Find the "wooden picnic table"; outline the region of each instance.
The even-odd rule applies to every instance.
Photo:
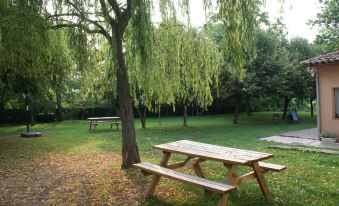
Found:
[[[106,123],[111,124],[111,129],[114,123],[115,124],[116,124],[118,130],[118,126],[121,122],[119,121],[121,120],[120,117],[116,117],[112,116],[114,117],[93,117],[87,118],[88,122],[89,122],[90,130],[91,131],[93,125],[96,128],[97,125],[101,123]]]
[[[262,191],[265,196],[270,193],[263,174],[269,171],[273,171],[278,172],[286,169],[286,166],[279,165],[263,162],[262,161],[273,157],[273,154],[233,148],[214,145],[185,140],[180,141],[173,142],[152,146],[156,149],[163,151],[163,156],[160,163],[160,166],[149,163],[140,163],[133,165],[137,168],[142,170],[145,175],[153,175],[152,181],[145,196],[148,197],[152,195],[159,181],[161,176],[187,183],[204,188],[207,195],[215,192],[222,194],[219,205],[227,205],[228,193],[230,192],[243,183],[256,178]],[[223,163],[226,169],[226,180],[225,184],[205,179],[205,175],[201,166],[200,163],[208,160],[220,162]],[[192,166],[197,176],[193,176],[172,170],[188,166]],[[187,156],[184,161],[169,164],[169,159],[173,153]],[[253,171],[241,175],[238,174],[237,169],[240,166],[251,167]]]
[[[185,140],[173,142],[157,145],[153,147],[163,151],[163,160],[166,160],[162,163],[164,167],[175,169],[185,166],[190,160],[197,175],[201,177],[205,177],[203,171],[199,163],[208,160],[221,162],[228,168],[226,183],[232,185],[237,186],[246,181],[256,178],[259,184],[264,195],[269,195],[269,190],[263,175],[263,171],[260,169],[259,162],[266,159],[272,158],[273,154],[259,152],[240,149],[233,148],[214,145]],[[186,160],[184,162],[167,165],[169,158],[172,153],[181,154],[187,156]],[[247,166],[252,167],[253,171],[244,175],[240,176],[237,175],[237,166]]]

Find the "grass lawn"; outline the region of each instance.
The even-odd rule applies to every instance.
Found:
[[[156,190],[156,197],[144,200],[143,195],[150,181],[150,177],[143,177],[140,172],[135,170],[125,171],[120,170],[121,157],[120,159],[121,137],[120,131],[110,130],[108,125],[99,125],[95,131],[90,132],[87,121],[68,121],[61,123],[38,124],[32,129],[43,132],[43,138],[25,139],[18,136],[20,132],[25,130],[25,126],[0,126],[0,205],[216,205],[219,197],[215,196],[204,197],[202,189],[169,180],[162,179]],[[276,156],[270,162],[287,165],[288,169],[280,173],[269,173],[265,176],[272,194],[269,198],[264,198],[257,183],[252,181],[241,185],[237,191],[231,193],[228,205],[339,205],[339,156],[268,149],[266,147],[275,143],[257,140],[261,137],[268,136],[290,131],[316,127],[316,118],[311,118],[305,113],[298,113],[302,121],[298,124],[272,124],[271,117],[272,113],[256,113],[251,117],[241,116],[239,125],[232,125],[232,115],[189,117],[189,127],[183,128],[181,117],[162,118],[162,126],[158,125],[157,119],[148,119],[147,129],[140,129],[140,122],[136,119],[138,145],[142,161],[158,163],[161,157],[161,153],[153,149],[151,145],[184,139],[207,143],[272,153]],[[221,163],[205,162],[201,164],[209,179],[223,181],[226,171]],[[172,160],[181,160],[181,156],[174,156]],[[184,171],[193,174],[193,170],[188,168]],[[243,172],[248,171],[244,167]]]

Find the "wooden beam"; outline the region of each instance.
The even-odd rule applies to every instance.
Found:
[[[262,170],[259,165],[257,161],[256,163],[253,163],[252,167],[256,176],[257,180],[264,195],[267,196],[270,194],[268,187],[264,178]]]
[[[206,161],[206,160],[198,158],[193,158],[192,156],[188,156],[184,161],[176,163],[170,164],[164,167],[171,169],[177,169],[183,167],[187,167],[192,166],[196,164],[201,162]]]
[[[149,197],[153,195],[154,191],[160,180],[161,175],[154,175],[152,179],[151,183],[147,191],[146,196],[147,197]],[[171,153],[165,152],[163,152],[163,156],[161,162],[160,161],[160,166],[164,166],[164,168],[167,164],[171,156]]]
[[[233,164],[232,165],[224,164],[228,169],[228,171],[226,177],[226,183],[230,185],[238,186],[237,183],[237,175],[236,173],[237,165]]]

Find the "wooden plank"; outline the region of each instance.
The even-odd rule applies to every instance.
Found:
[[[248,163],[252,163],[250,162],[261,160],[261,157],[251,157],[240,154],[236,152],[226,151],[222,151],[215,149],[212,148],[208,149],[194,145],[189,145],[173,143],[170,143],[166,146],[171,147],[187,149],[191,149],[195,150],[197,154],[200,153],[207,153],[224,156],[230,159],[235,159],[247,161]],[[263,159],[267,159],[267,157],[263,157]]]
[[[89,117],[91,118],[87,118],[87,120],[97,121],[104,120],[118,120],[122,118],[119,117]]]
[[[231,153],[235,153],[240,156],[245,156],[253,158],[258,158],[270,156],[272,157],[273,156],[272,154],[259,152],[247,150],[240,149],[234,148],[226,147],[215,145],[208,144],[196,142],[185,140],[181,140],[183,141],[173,142],[174,143],[188,145],[194,147],[204,148],[204,149],[217,151],[220,152]],[[170,144],[172,143],[167,143]]]
[[[288,167],[281,165],[273,164],[264,162],[260,162],[258,163],[261,169],[262,168],[264,170],[270,171],[279,172],[286,169]]]
[[[217,150],[213,149],[206,150],[202,150],[199,146],[195,145],[190,146],[182,144],[178,144],[177,142],[171,142],[173,143],[169,143],[160,145],[157,145],[153,146],[157,149],[188,155],[196,156],[201,157],[208,157],[207,159],[225,162],[226,163],[236,163],[244,165],[249,165],[253,162],[257,162],[257,161],[270,158],[274,155],[268,154],[265,156],[259,158],[257,157],[247,157],[233,152],[232,154],[231,152],[227,153],[222,151],[223,152],[218,152]]]
[[[234,190],[236,187],[229,185],[209,180],[199,177],[187,174],[182,173],[172,170],[156,165],[149,163],[138,163],[133,166],[144,171],[152,173],[157,175],[166,177],[170,179],[176,180],[182,182],[207,189],[211,191],[223,194],[223,193]]]
[[[151,183],[146,193],[146,197],[151,197],[154,192],[154,191],[160,180],[160,177],[162,177],[158,175],[154,175],[152,179]],[[165,152],[163,152],[163,156],[161,162],[160,160],[160,165],[162,166],[166,166],[171,156],[171,153]],[[154,172],[148,171],[152,173]]]
[[[176,169],[186,166],[187,163],[192,159],[194,158],[190,156],[188,156],[184,161],[171,164],[166,165],[166,168],[171,169]]]
[[[269,191],[268,187],[264,178],[262,170],[259,165],[258,163],[254,163],[252,166],[258,182],[262,191],[265,196],[268,196],[270,192]]]
[[[237,159],[227,156],[219,154],[209,152],[205,152],[197,151],[193,148],[187,149],[188,148],[183,148],[172,146],[160,145],[156,145],[155,148],[164,151],[181,154],[189,156],[200,157],[198,158],[209,160],[219,161],[227,163],[240,164],[242,165],[246,165],[250,162],[241,159]]]
[[[159,149],[164,149],[164,148],[168,149],[172,148],[171,151],[174,152],[173,148],[179,148],[195,150],[197,150],[192,153],[194,154],[205,153],[209,153],[223,156],[227,157],[228,160],[237,160],[241,159],[247,161],[248,163],[255,162],[260,160],[267,159],[273,157],[273,155],[272,154],[264,153],[260,153],[260,155],[253,156],[249,155],[247,151],[245,150],[234,149],[230,148],[226,150],[222,149],[222,150],[219,148],[225,148],[227,147],[216,146],[216,149],[214,145],[209,145],[209,147],[206,147],[207,144],[200,143],[194,144],[189,144],[185,143],[188,141],[176,141],[178,142],[173,142],[165,144],[157,145],[154,146],[154,148]],[[242,150],[242,153],[238,152]],[[189,141],[187,142],[191,142],[193,141]],[[200,145],[203,144],[202,146]]]
[[[256,176],[254,172],[254,171],[247,173],[237,178],[237,185],[239,185],[245,182],[252,180],[256,178]]]
[[[252,161],[253,159],[257,159],[257,157],[253,158],[253,157],[244,156],[240,154],[234,152],[228,151],[222,151],[212,148],[206,148],[199,146],[193,145],[181,144],[173,142],[174,143],[170,143],[166,146],[185,148],[186,149],[192,149],[196,150],[197,153],[200,152],[217,154],[218,155],[226,155],[229,157],[235,157],[236,159],[240,159],[248,161]]]
[[[181,140],[176,142],[180,143],[191,144],[192,144],[196,146],[201,146],[212,147],[214,149],[229,149],[233,151],[244,152],[253,153],[251,154],[266,155],[271,155],[270,153],[266,153],[254,151],[241,149],[233,148],[222,146],[215,145],[203,143],[197,142],[186,140]]]

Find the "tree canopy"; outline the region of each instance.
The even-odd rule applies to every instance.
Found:
[[[339,34],[338,30],[339,14],[339,1],[335,0],[319,0],[321,4],[321,12],[317,14],[317,18],[310,22],[314,25],[318,25],[320,28],[319,33],[317,36],[316,41],[323,46],[326,51],[324,52],[331,52],[335,51],[339,49]]]

